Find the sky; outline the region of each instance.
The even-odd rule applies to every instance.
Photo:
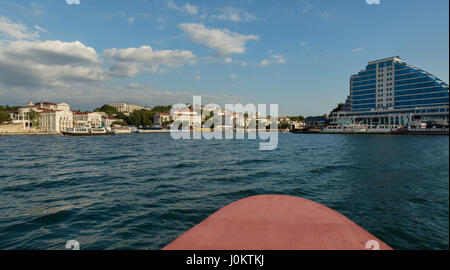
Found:
[[[449,0],[272,0],[223,1],[211,0],[131,0],[127,1],[85,0],[47,0],[43,1],[1,0],[0,5],[0,104],[23,105],[30,101],[68,102],[73,109],[90,110],[109,102],[125,102],[151,106],[191,102],[194,95],[202,96],[202,104],[215,103],[221,106],[227,103],[279,104],[279,115],[321,115],[329,112],[349,94],[349,77],[364,68],[369,61],[392,56],[399,56],[410,64],[423,69],[449,83]]]

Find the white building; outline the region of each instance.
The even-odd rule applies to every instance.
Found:
[[[136,110],[140,110],[144,109],[147,110],[151,110],[151,107],[147,106],[143,106],[125,103],[123,102],[121,103],[110,103],[106,105],[116,108],[118,111],[119,112],[123,112],[121,113],[127,114],[131,113]]]
[[[96,112],[75,112],[77,111],[73,112],[73,123],[74,127],[83,127],[87,126],[92,127],[98,127],[102,126],[102,115]]]
[[[156,113],[154,116],[154,123],[152,124],[162,126],[165,122],[169,122],[173,119],[172,118],[170,114],[171,113]]]
[[[70,106],[66,103],[61,103],[41,102],[35,103],[29,102],[25,108],[19,108],[17,114],[16,112],[12,117],[14,124],[22,124],[24,129],[37,128],[41,131],[48,132],[58,132],[67,128],[72,127],[72,114],[70,111]],[[39,113],[39,118],[37,122],[39,123],[39,127],[34,127],[33,121],[28,114],[33,111]]]
[[[19,108],[17,112],[9,116],[12,118],[14,124],[22,124],[24,129],[31,128],[33,127],[33,125],[28,114],[32,109],[27,107],[25,108]]]
[[[202,118],[201,114],[198,114],[197,111],[192,110],[188,109],[172,109],[171,112],[172,121],[185,122],[189,123],[189,126],[192,127],[196,128],[201,127],[202,122]]]
[[[102,115],[102,126],[107,127],[111,126],[113,123],[118,122],[124,121],[123,120],[116,118]]]
[[[69,110],[70,111],[62,110],[57,110],[39,109],[39,130],[45,132],[61,132],[73,127],[73,113]]]

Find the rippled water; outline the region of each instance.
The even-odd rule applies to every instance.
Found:
[[[238,199],[257,194],[286,194],[304,197],[324,204],[342,213],[396,249],[449,249],[449,138],[444,136],[330,135],[297,135],[284,133],[279,135],[279,148],[274,151],[259,151],[257,140],[172,140],[169,134],[135,134],[99,137],[27,136],[0,136],[0,249],[63,249],[67,240],[74,239],[79,241],[82,249],[160,249],[178,236],[222,207]]]

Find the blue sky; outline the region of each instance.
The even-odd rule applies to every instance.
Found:
[[[75,108],[90,109],[110,101],[126,101],[143,105],[171,104],[192,101],[192,94],[204,96],[204,102],[227,103],[277,103],[281,115],[313,115],[327,113],[339,102],[343,102],[348,93],[349,77],[365,67],[368,61],[397,55],[449,83],[449,2],[445,0],[380,0],[380,4],[367,5],[366,0],[229,1],[165,0],[106,1],[80,0],[80,4],[68,5],[65,0],[31,1],[0,1],[0,75],[0,104],[22,104],[31,101],[47,100],[57,102],[66,101]]]

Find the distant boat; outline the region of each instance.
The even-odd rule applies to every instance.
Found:
[[[103,127],[99,128],[81,127],[77,128],[70,128],[65,131],[61,131],[64,136],[98,136],[111,135],[115,135],[115,132],[107,129]]]
[[[169,133],[170,131],[170,129],[159,127],[161,126],[156,126],[154,127],[138,127],[137,129],[137,133]]]
[[[367,127],[363,125],[358,124],[354,124],[356,125],[348,126],[344,127],[344,133],[366,133],[367,131]]]

